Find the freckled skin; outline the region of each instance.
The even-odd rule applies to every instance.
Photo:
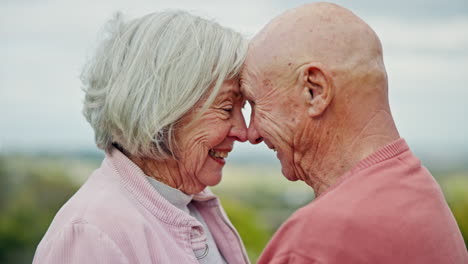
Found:
[[[382,49],[379,39],[367,24],[348,10],[331,3],[312,3],[290,10],[274,19],[250,41],[248,54],[241,75],[241,91],[252,105],[252,115],[248,130],[249,142],[256,144],[264,140],[267,145],[276,148],[284,176],[290,180],[302,180],[312,187],[318,196],[355,164],[381,147],[399,138],[388,104],[387,79],[382,57]]]
[[[240,95],[239,85],[238,80],[225,81],[213,104],[197,119],[197,111],[200,111],[204,102],[199,102],[194,109],[184,116],[176,127],[175,136],[176,147],[175,151],[178,161],[172,159],[163,161],[130,157],[146,174],[172,187],[179,189],[188,194],[195,194],[200,192],[207,186],[212,186],[217,184],[221,181],[223,165],[210,158],[208,154],[210,149],[225,150],[232,150],[235,141],[246,141],[246,126],[241,111],[244,100]]]

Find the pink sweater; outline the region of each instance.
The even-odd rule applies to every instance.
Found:
[[[283,224],[266,247],[259,261],[260,264],[276,264],[291,263],[300,264],[311,263],[346,264],[362,263],[397,264],[408,263],[415,264],[444,263],[463,264],[468,263],[468,254],[462,237],[456,222],[444,199],[440,188],[431,175],[411,152],[403,139],[398,139],[360,162],[325,193],[309,204],[299,210]]]
[[[122,263],[198,263],[194,251],[206,249],[206,236],[200,223],[188,214],[176,208],[155,191],[141,170],[117,149],[107,154],[100,168],[95,171],[80,189],[58,212],[44,237],[37,248],[33,263],[111,263],[115,264]],[[228,219],[218,200],[207,188],[206,190],[194,196],[194,203],[211,231],[219,250],[228,263],[249,263],[240,237]]]

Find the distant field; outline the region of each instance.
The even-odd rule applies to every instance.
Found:
[[[65,155],[39,155],[29,156],[19,155],[0,155],[0,263],[30,263],[36,246],[40,240],[58,209],[77,189],[87,178],[93,170],[99,166],[101,157],[81,155],[77,156]],[[281,171],[277,164],[241,164],[228,162],[223,174],[223,181],[212,190],[220,197],[229,216],[243,238],[252,262],[255,262],[265,245],[279,225],[297,209],[311,201],[314,197],[311,188],[301,182],[289,182],[281,175]],[[435,177],[442,187],[447,200],[458,222],[466,243],[468,236],[468,171],[464,170],[434,172]]]

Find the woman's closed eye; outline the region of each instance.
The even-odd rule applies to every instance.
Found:
[[[224,110],[226,112],[231,113],[233,109],[233,107],[231,106],[227,106],[229,107],[223,107],[222,110]]]
[[[232,101],[231,100],[227,100],[225,101],[221,104],[219,105],[219,109],[225,112],[230,113],[233,111],[234,105]]]

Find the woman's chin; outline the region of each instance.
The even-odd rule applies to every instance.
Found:
[[[204,165],[201,169],[198,174],[198,180],[203,184],[207,186],[214,186],[220,183],[220,182],[222,178],[222,169],[224,165],[225,161],[226,160],[222,160],[222,165],[219,161],[212,159],[214,158],[209,157],[206,161]]]
[[[222,176],[222,172],[220,171],[216,172],[213,172],[206,174],[203,175],[199,178],[202,183],[207,186],[211,186],[209,187],[215,186],[221,182]]]

